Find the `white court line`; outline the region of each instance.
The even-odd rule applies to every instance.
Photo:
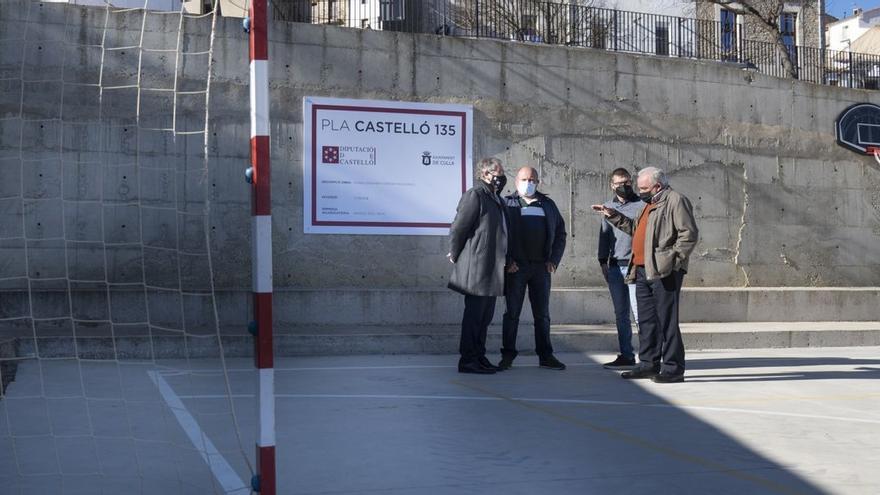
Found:
[[[326,367],[291,367],[287,368],[279,367],[274,368],[275,372],[296,371],[354,371],[377,370],[418,369],[458,369],[456,364],[446,364],[442,365],[394,365],[372,366],[348,366]],[[188,371],[184,370],[160,371],[159,372],[166,375],[176,373],[186,374],[190,373],[197,374],[208,374],[212,373],[219,374],[223,372],[212,370],[192,370]],[[230,368],[226,372],[237,372],[252,373],[257,370],[254,368]],[[601,366],[601,364],[593,363],[576,363],[572,364],[566,363],[567,367]],[[525,369],[527,366],[517,367]],[[537,369],[537,363],[533,366]]]
[[[225,493],[247,495],[251,493],[250,489],[239,476],[201,429],[196,420],[185,407],[180,398],[167,383],[163,377],[154,371],[146,371],[157,387],[166,403],[174,414],[180,425],[189,438],[196,449],[207,464]]]
[[[500,397],[478,396],[417,395],[337,394],[276,394],[275,398],[298,399],[372,399],[395,400],[454,400],[481,401],[516,401],[534,403],[550,403],[584,405],[594,405],[661,408],[668,409],[722,412],[818,419],[859,423],[880,424],[880,420],[861,418],[845,417],[746,409],[704,406],[681,405],[661,403],[644,403],[638,402],[540,398],[513,397],[509,399]],[[179,399],[227,399],[227,395],[183,395]],[[231,397],[237,399],[246,398],[254,398],[252,394],[236,394]]]

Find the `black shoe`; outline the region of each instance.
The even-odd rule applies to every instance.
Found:
[[[618,354],[616,359],[614,361],[603,364],[604,369],[621,370],[628,370],[632,369],[635,365],[635,361],[634,357],[627,358],[622,355]]]
[[[630,371],[626,371],[621,374],[621,377],[625,379],[645,379],[649,378],[653,379],[653,377],[659,375],[659,371],[655,369],[649,368],[638,368]]]
[[[651,380],[655,383],[679,383],[684,382],[684,374],[661,373],[652,377]]]
[[[512,363],[514,359],[513,357],[507,356],[502,356],[502,358],[497,367],[501,369],[499,370],[508,370],[512,367]]]
[[[565,370],[566,366],[558,360],[552,355],[549,355],[539,359],[539,367],[547,369],[558,370]]]
[[[476,361],[460,363],[458,365],[458,373],[481,374],[493,374],[496,372],[494,370],[483,367],[480,363]]]
[[[497,372],[502,371],[502,368],[491,363],[485,356],[481,356],[478,360],[479,365],[486,369],[492,370],[493,372]]]

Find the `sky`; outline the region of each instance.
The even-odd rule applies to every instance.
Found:
[[[869,10],[875,8],[880,7],[880,0],[867,1],[839,0],[825,0],[827,14],[829,14],[841,19],[852,15],[853,9],[854,7],[858,7],[864,10]]]

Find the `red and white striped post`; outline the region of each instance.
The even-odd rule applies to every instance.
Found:
[[[269,115],[268,69],[267,0],[250,0],[250,21],[249,43],[250,47],[250,92],[251,134],[250,138],[253,224],[252,229],[252,259],[254,320],[256,324],[255,347],[255,364],[259,371],[258,394],[258,423],[256,461],[258,481],[255,485],[262,495],[276,495],[275,444],[275,415],[272,311],[272,248]]]

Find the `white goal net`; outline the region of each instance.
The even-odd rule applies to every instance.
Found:
[[[149,0],[141,8],[87,7],[30,0],[1,0],[0,5],[0,378],[0,493],[89,494],[250,493],[254,450],[253,362],[229,356],[215,284],[215,236],[210,220],[217,171],[212,167],[211,86],[216,53],[215,11],[205,14],[152,10]]]

